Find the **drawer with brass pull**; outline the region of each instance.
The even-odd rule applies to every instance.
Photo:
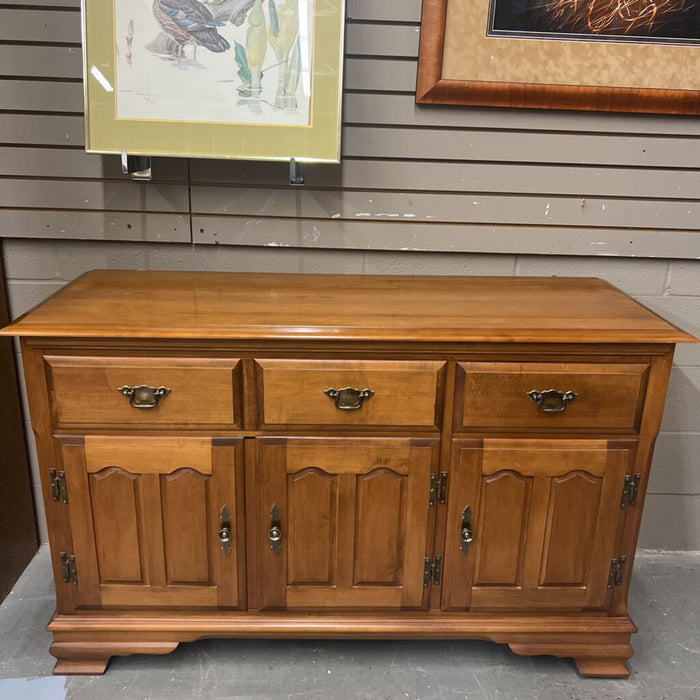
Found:
[[[632,432],[637,430],[643,402],[649,366],[644,363],[568,363],[463,362],[458,364],[454,419],[456,430],[502,429],[545,430],[560,429],[594,429]]]
[[[445,363],[433,361],[407,361],[303,360],[261,359],[256,362],[258,394],[258,418],[260,426],[391,426],[421,428],[433,428],[439,425],[442,400],[442,388]]]
[[[134,357],[95,357],[52,355],[44,357],[45,369],[52,400],[52,409],[57,427],[68,429],[80,427],[102,427],[134,429],[160,427],[219,429],[238,428],[241,422],[239,360],[226,358]]]

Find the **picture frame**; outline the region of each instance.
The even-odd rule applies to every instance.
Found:
[[[572,110],[663,113],[670,114],[700,114],[700,36],[679,40],[647,36],[621,36],[513,31],[493,32],[494,3],[514,0],[423,0],[416,100],[418,104],[443,104]],[[693,3],[693,9],[700,13],[699,0],[679,0]]]
[[[344,21],[344,0],[82,0],[86,152],[130,155],[269,160],[337,163],[340,159],[340,146]]]

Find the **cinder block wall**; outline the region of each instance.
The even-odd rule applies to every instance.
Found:
[[[700,260],[677,260],[598,257],[523,256],[507,255],[343,250],[174,244],[7,239],[4,243],[4,257],[12,316],[21,314],[83,272],[96,268],[269,271],[374,274],[538,275],[597,276],[606,279],[685,330],[700,336]],[[680,346],[677,350],[661,434],[658,438],[639,546],[654,549],[700,550],[700,346]],[[33,481],[37,504],[41,507],[36,459],[32,454]],[[42,540],[47,540],[42,511],[39,515]]]

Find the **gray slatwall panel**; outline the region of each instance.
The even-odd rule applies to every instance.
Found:
[[[419,27],[396,25],[378,25],[354,23],[346,24],[345,47],[345,53],[351,55],[365,55],[372,56],[416,58],[418,50],[419,36]]]
[[[626,245],[604,228],[629,226],[633,231],[659,226],[692,229],[698,212],[692,200],[698,200],[697,141],[677,137],[696,135],[700,130],[698,119],[503,110],[417,107],[413,97],[418,39],[419,0],[380,4],[366,0],[348,0],[347,42],[345,120],[353,125],[344,130],[344,166],[308,166],[307,183],[325,188],[323,192],[289,193],[284,165],[191,161],[193,182],[249,185],[245,187],[194,187],[194,212],[231,212],[252,218],[261,212],[275,220],[296,214],[292,202],[300,197],[303,214],[315,222],[332,217],[356,236],[357,214],[370,214],[374,235],[396,230],[380,228],[382,214],[447,223],[424,226],[444,234],[454,222],[464,221],[471,233],[490,223],[504,236],[513,221],[524,225],[518,231],[538,225],[562,245],[571,230],[591,231],[598,247],[610,234],[615,254],[624,253]],[[0,57],[9,59],[8,75],[49,80],[4,82],[0,109],[33,112],[75,112],[75,116],[56,114],[0,114],[2,141],[16,146],[0,150],[9,157],[6,175],[66,178],[50,196],[51,182],[8,180],[3,184],[3,198],[10,207],[115,208],[186,212],[181,188],[166,189],[142,200],[134,193],[145,192],[123,182],[117,158],[85,155],[82,151],[40,147],[80,147],[83,142],[80,84],[51,83],[52,78],[80,78],[80,51],[78,47],[0,45]],[[6,40],[79,43],[79,12],[37,9],[30,3],[12,3],[0,10]],[[172,164],[178,164],[175,180],[186,181],[186,161],[156,159],[155,176],[170,180]],[[78,181],[74,178],[122,180],[110,186]],[[647,252],[654,249],[656,239],[644,238]],[[234,229],[240,229],[241,216],[228,220]],[[580,250],[591,251],[591,244],[585,241]],[[542,238],[543,252],[551,248]]]
[[[362,58],[346,58],[344,68],[344,90],[386,91],[391,92],[402,92],[411,93],[415,92],[417,69],[417,62],[406,60]],[[347,95],[345,107],[347,110]]]
[[[26,81],[22,80],[0,80],[0,110],[34,111],[70,112],[83,113],[83,92],[82,83],[54,82],[39,80]]]
[[[17,6],[36,7],[40,6],[55,7],[66,7],[80,9],[80,0],[12,0],[12,2],[6,4]]]
[[[82,75],[82,52],[80,48],[59,46],[52,46],[0,45],[0,74],[6,76],[52,78],[68,78],[79,79]]]
[[[0,4],[0,8],[4,5],[28,7],[68,7],[76,10],[80,10],[80,0],[12,0],[12,2],[4,3]]]
[[[67,11],[59,11],[47,9],[0,8],[0,40],[11,42],[27,41],[40,43],[81,43],[80,12],[75,10]]]
[[[5,236],[11,238],[48,238],[97,240],[101,239],[118,240],[172,242],[190,242],[190,227],[187,215],[149,213],[145,214],[139,212],[129,213],[102,211],[96,212],[0,209],[0,228]]]
[[[698,153],[686,139],[654,136],[635,137],[611,135],[592,136],[579,134],[490,132],[483,130],[469,130],[423,129],[412,132],[405,129],[351,126],[343,128],[343,155],[347,157],[363,157],[389,159],[397,158],[519,162],[562,163],[596,165],[616,165],[622,162],[632,166],[668,168],[695,168],[698,163]],[[0,114],[0,132],[3,143],[84,146],[83,116],[29,114]]]
[[[40,43],[80,43],[80,13],[72,11],[59,11],[16,8],[0,8],[0,40],[12,42],[27,41]],[[379,25],[356,23],[348,23],[346,30],[346,53],[362,55],[416,57],[420,30],[417,26],[393,25]]]
[[[675,232],[673,238],[673,246],[669,246],[669,234],[664,231],[648,231],[559,227],[495,226],[462,224],[355,221],[289,218],[225,217],[194,215],[192,221],[194,243],[266,246],[307,246],[321,248],[343,248],[379,250],[510,253],[534,254],[545,251],[578,255],[633,254],[638,257],[653,257],[674,258],[697,257],[700,243],[700,234],[693,232]]]
[[[419,23],[421,15],[421,0],[400,0],[396,2],[378,2],[374,0],[346,0],[346,16],[353,20],[368,20],[394,22],[410,22]]]
[[[434,194],[388,192],[344,191],[299,189],[192,187],[192,209],[194,213],[263,216],[369,220],[421,221],[535,225],[542,226],[625,227],[660,229],[696,229],[700,216],[700,203],[644,200],[587,199],[583,204],[581,198],[540,196],[534,197],[488,195]]]
[[[415,105],[414,94],[417,62],[388,59],[348,58],[345,62],[345,90],[380,91],[389,92],[403,90],[411,94],[346,94],[344,102],[344,118],[346,122],[399,125],[444,126],[485,129],[575,131],[665,134],[669,132],[669,117],[653,115],[636,115],[634,119],[621,122],[619,115],[603,114],[582,114],[525,110],[521,111]],[[21,77],[72,78],[80,81],[82,72],[80,48],[48,46],[33,47],[0,45],[0,73]],[[41,81],[16,81],[22,84],[23,99],[34,104],[43,99],[47,101],[46,111],[59,111],[59,107],[51,105],[40,91],[48,83]],[[82,86],[65,87],[65,95],[59,95],[57,104],[66,105],[65,111],[82,111]],[[673,134],[700,135],[700,120],[690,117],[673,117]],[[14,90],[8,81],[1,86],[0,95]]]
[[[0,142],[6,144],[33,144],[82,147],[84,143],[84,120],[82,116],[35,114],[0,114]]]
[[[57,177],[71,178],[116,179],[124,181],[119,156],[88,154],[79,149],[63,149],[15,146],[13,147],[0,147],[0,161],[2,165],[2,174],[6,176]],[[188,164],[185,159],[165,158],[153,158],[154,178],[156,182],[179,182],[187,184]]]
[[[79,182],[67,180],[10,179],[4,178],[0,180],[0,200],[5,207],[35,209],[81,209],[85,210],[138,211],[189,214],[189,195],[187,185],[168,185],[157,183],[141,183],[128,181],[116,182],[105,181]]]
[[[306,183],[311,187],[400,190],[481,193],[528,193],[542,195],[560,195],[612,197],[700,199],[700,171],[637,170],[632,178],[628,169],[557,166],[548,166],[537,164],[482,164],[478,163],[347,160],[341,165],[308,165],[306,171]],[[191,177],[193,183],[213,183],[247,185],[288,186],[288,166],[282,163],[268,163],[192,160]]]
[[[620,165],[673,168],[698,168],[697,142],[687,141],[681,138],[575,134],[490,132],[485,130],[472,130],[422,129],[413,132],[403,129],[356,127],[346,127],[343,131],[343,156],[392,158],[461,160],[587,164],[596,165]]]
[[[650,115],[636,115],[635,119],[621,123],[619,115],[605,114],[568,114],[564,112],[527,110],[517,113],[513,110],[497,110],[485,108],[464,108],[452,106],[428,106],[415,104],[415,71],[413,71],[413,86],[409,95],[387,94],[345,94],[343,120],[348,123],[385,125],[430,126],[518,131],[523,130],[581,132],[633,133],[638,134],[665,135],[669,133],[669,117]],[[679,136],[700,136],[700,120],[696,118],[673,118],[673,133]],[[395,61],[391,73],[399,82],[400,65],[416,67],[410,62]],[[369,62],[382,65],[382,61],[355,59],[355,64]],[[360,77],[355,69],[355,80],[359,81]],[[365,71],[370,80],[369,71]]]

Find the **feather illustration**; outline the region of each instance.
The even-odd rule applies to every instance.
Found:
[[[262,0],[255,0],[253,7],[250,12],[248,19],[248,28],[246,38],[246,54],[251,77],[250,84],[251,96],[259,97],[262,91],[262,66],[268,46],[267,32],[265,15],[262,6]]]
[[[279,37],[280,29],[278,16],[275,1],[273,0],[269,0],[269,4],[268,7],[269,11],[270,31],[274,37]]]
[[[189,44],[194,46],[195,53],[197,46],[202,46],[215,53],[219,53],[228,50],[230,46],[226,39],[218,33],[217,28],[224,25],[222,22],[215,20],[208,8],[196,0],[153,0],[153,13],[163,30],[178,44],[180,57],[184,56],[184,46]]]
[[[238,75],[246,88],[249,86],[251,81],[251,74],[248,62],[245,48],[238,42],[234,41],[234,55],[235,61],[238,66]]]
[[[287,67],[284,86],[284,93],[286,98],[285,107],[288,111],[296,111],[298,106],[296,95],[301,73],[301,48],[298,35],[290,52]]]

